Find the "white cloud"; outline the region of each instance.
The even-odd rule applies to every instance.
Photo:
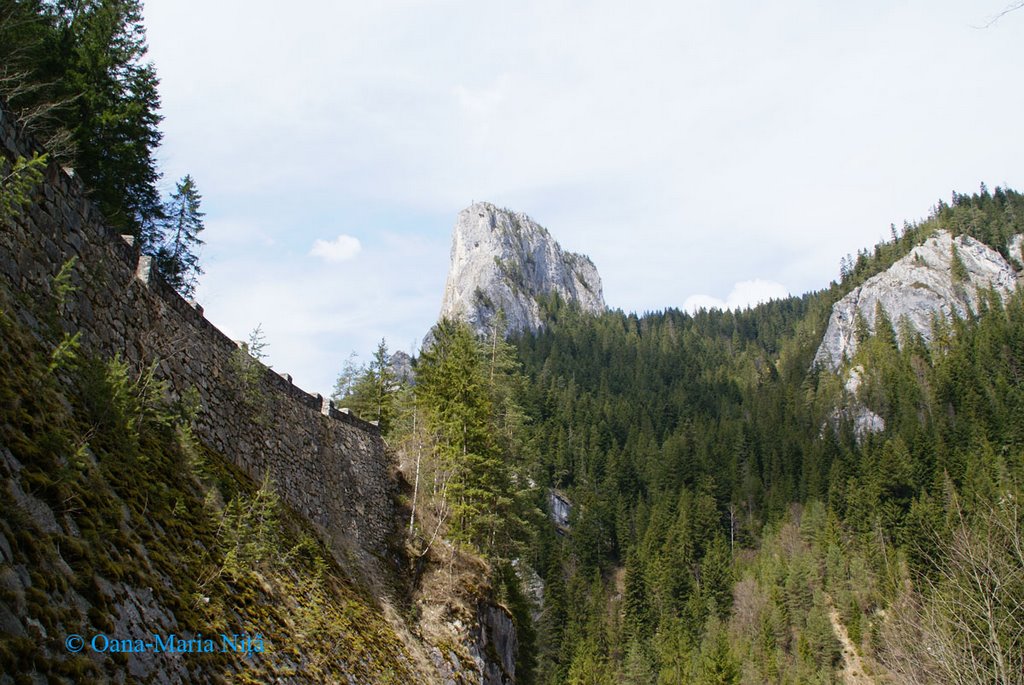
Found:
[[[461,107],[471,116],[488,117],[495,113],[498,107],[502,105],[506,99],[506,85],[503,78],[499,82],[490,87],[472,89],[460,84],[454,88],[454,92]]]
[[[345,234],[341,234],[332,241],[317,239],[309,253],[312,256],[321,258],[328,262],[338,263],[352,259],[360,252],[362,246],[357,238]]]
[[[780,283],[773,281],[761,279],[754,279],[735,283],[730,293],[724,300],[716,297],[704,294],[691,295],[685,301],[683,305],[684,310],[692,313],[700,309],[742,309],[775,299],[786,298],[789,294],[788,289]]]

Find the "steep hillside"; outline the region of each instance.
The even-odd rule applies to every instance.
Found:
[[[419,558],[415,584],[400,566],[374,573],[322,541],[338,542],[287,504],[272,472],[259,484],[197,438],[199,395],[192,393],[171,402],[169,383],[156,377],[154,366],[138,371],[118,358],[103,360],[84,352],[76,337],[59,333],[56,298],[30,307],[0,282],[0,482],[6,494],[0,508],[0,682],[96,683],[136,679],[149,682],[244,683],[506,683],[514,668],[517,635],[506,612],[490,600],[487,566],[451,549],[442,562],[430,555]],[[451,588],[450,558],[460,561],[459,587]],[[398,540],[387,550],[390,562],[402,560],[404,550]]]
[[[138,374],[118,359],[106,361],[87,355],[68,337],[42,340],[17,320],[15,299],[0,285],[0,477],[5,493],[0,506],[0,622],[0,667],[5,682],[108,682],[128,678],[153,682],[362,682],[401,683],[418,678],[406,651],[366,587],[357,586],[323,546],[312,526],[283,503],[271,479],[259,487],[221,457],[199,443],[193,433],[197,406],[186,399],[168,404],[165,385],[148,372]],[[54,312],[35,310],[34,318],[52,321]]]
[[[504,317],[504,333],[535,332],[543,326],[539,298],[556,296],[586,312],[597,314],[605,310],[600,275],[588,257],[564,251],[546,230],[524,214],[498,208],[488,203],[477,203],[460,212],[453,231],[451,257],[440,316],[465,320],[480,334],[487,332],[500,311]]]

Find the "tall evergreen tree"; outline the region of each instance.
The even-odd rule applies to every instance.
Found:
[[[369,386],[371,415],[377,421],[381,431],[386,433],[389,429],[394,415],[395,396],[398,386],[396,377],[391,367],[391,358],[386,342],[383,338],[379,342],[369,366],[367,382]]]
[[[417,370],[416,396],[427,418],[427,424],[434,437],[436,458],[449,476],[445,491],[451,510],[451,534],[453,538],[470,543],[488,553],[504,554],[514,543],[515,529],[521,522],[515,511],[516,501],[508,467],[496,438],[494,404],[488,379],[485,353],[466,323],[444,320],[434,328],[434,345],[423,351]]]
[[[332,399],[355,412],[357,416],[369,421],[376,421],[382,432],[386,434],[390,431],[396,412],[397,394],[401,387],[391,364],[391,357],[385,340],[381,339],[369,364],[361,365],[356,362],[356,353],[353,352],[336,381]]]
[[[191,176],[187,174],[178,184],[164,210],[165,219],[162,223],[160,243],[156,251],[156,263],[159,271],[166,281],[176,289],[183,297],[191,298],[194,294],[198,278],[203,272],[199,264],[197,250],[204,242],[197,235],[204,230],[203,213],[200,208],[201,197]]]
[[[161,141],[158,84],[154,65],[144,60],[147,51],[140,0],[56,0],[48,10],[55,27],[53,48],[50,53],[49,75],[56,78],[60,97],[71,102],[63,118],[76,146],[75,165],[107,220],[114,228],[138,237],[144,252],[155,252],[162,207],[156,186],[160,176],[153,153]]]
[[[74,148],[71,132],[67,129],[72,97],[62,93],[58,86],[65,69],[59,57],[55,12],[51,4],[42,0],[7,0],[0,4],[0,90],[7,106],[22,129],[36,138],[44,147],[51,157],[66,163],[73,156]]]
[[[648,596],[647,585],[641,560],[635,548],[630,548],[626,558],[624,581],[624,625],[626,637],[641,642],[647,642],[653,632],[651,607]]]

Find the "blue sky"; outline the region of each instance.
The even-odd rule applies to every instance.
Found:
[[[165,140],[159,153],[167,187],[187,172],[196,178],[207,214],[200,300],[213,322],[238,339],[262,322],[273,368],[292,374],[305,389],[327,393],[351,350],[366,356],[383,336],[392,349],[412,350],[437,316],[447,268],[451,228],[459,210],[478,199],[528,213],[569,249],[591,255],[602,276],[609,306],[640,312],[675,306],[746,305],[764,297],[821,288],[837,275],[840,257],[886,237],[889,224],[922,218],[938,198],[986,184],[1024,188],[1021,69],[1024,64],[1024,10],[1008,14],[989,28],[978,28],[1007,5],[1005,0],[726,3],[708,2],[340,2],[309,0],[299,10],[260,0],[148,0],[145,13],[151,55],[161,79]]]

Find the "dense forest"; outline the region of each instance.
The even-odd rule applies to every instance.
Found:
[[[693,317],[672,311],[640,317],[615,313],[591,322],[553,308],[550,329],[517,345],[531,391],[527,396],[537,477],[567,492],[576,505],[571,535],[554,542],[565,561],[546,571],[548,583],[566,582],[570,597],[591,585],[622,601],[619,610],[570,600],[563,616],[551,616],[542,654],[543,676],[554,682],[650,682],[650,672],[669,682],[830,682],[840,653],[826,614],[835,606],[868,655],[920,682],[949,682],[960,669],[978,669],[987,682],[1016,682],[1021,676],[1021,548],[995,542],[1016,536],[1024,443],[1024,395],[1021,388],[1024,347],[1024,298],[987,302],[975,319],[939,322],[931,349],[885,320],[850,362],[867,368],[869,380],[860,397],[887,422],[883,433],[857,437],[848,417],[834,412],[841,403],[839,377],[810,367],[833,301],[938,228],[967,233],[1005,252],[1009,237],[1023,230],[1021,195],[997,189],[994,194],[961,195],[892,242],[858,256],[853,269],[830,290],[738,312],[702,312]],[[968,636],[954,654],[926,654],[920,645],[958,634]],[[994,603],[994,617],[964,616],[973,602]],[[980,586],[962,587],[980,567],[992,572]],[[940,632],[921,641],[910,637],[918,630]],[[902,608],[881,623],[878,610]]]
[[[417,364],[414,384],[399,383],[389,369],[383,341],[370,365],[346,376],[337,398],[369,418],[380,418],[418,481],[432,484],[415,504],[452,536],[491,560],[512,606],[527,602],[507,566],[525,560],[544,580],[543,608],[531,623],[527,609],[517,611],[527,640],[522,682],[554,683],[747,682],[835,682],[843,665],[841,630],[860,670],[909,682],[1019,682],[1024,675],[1024,577],[1019,505],[1024,461],[1024,293],[1003,301],[989,292],[974,317],[936,320],[930,347],[903,322],[890,322],[883,311],[847,366],[867,369],[859,400],[885,420],[884,432],[858,434],[845,404],[842,377],[812,364],[834,302],[939,230],[974,237],[1007,256],[1008,239],[1024,230],[1024,196],[1012,190],[982,191],[939,202],[927,220],[892,230],[892,239],[841,261],[841,277],[826,290],[738,311],[582,314],[555,298],[544,303],[547,328],[506,343],[495,332],[476,340],[466,325],[442,321]],[[568,525],[559,530],[538,512],[549,507],[545,492],[556,492],[573,506]]]

